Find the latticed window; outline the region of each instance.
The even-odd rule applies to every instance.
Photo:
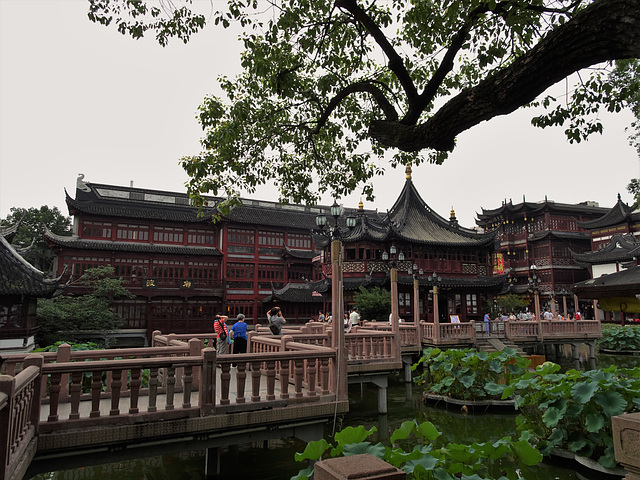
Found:
[[[117,227],[117,239],[121,241],[149,241],[149,226],[145,225],[125,224],[119,224]]]
[[[253,230],[240,229],[234,228],[229,228],[227,234],[227,239],[228,243],[233,244],[247,244],[254,245],[255,235]]]
[[[284,275],[284,265],[260,264],[258,266],[258,280],[282,280]]]
[[[152,268],[152,276],[161,279],[182,279],[184,275],[185,261],[169,260],[154,260]]]
[[[254,273],[254,265],[249,263],[228,263],[227,265],[226,274],[227,280],[244,279],[253,279]]]
[[[167,243],[182,244],[184,237],[184,232],[182,228],[166,227],[155,226],[153,233],[153,239],[154,243]]]
[[[477,314],[478,312],[478,308],[477,295],[474,293],[470,294],[466,294],[466,306],[467,314]]]
[[[81,236],[84,238],[94,238],[111,239],[112,229],[112,223],[108,222],[84,221],[82,223]]]
[[[307,249],[311,249],[312,247],[311,239],[309,235],[295,234],[287,234],[287,245],[291,248]]]
[[[188,244],[193,245],[203,245],[216,246],[216,239],[215,232],[204,230],[188,230]]]
[[[282,247],[284,244],[284,234],[280,232],[274,232],[260,231],[258,235],[258,242],[260,246],[269,246]]]

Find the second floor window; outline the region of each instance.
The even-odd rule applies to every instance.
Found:
[[[149,226],[145,225],[125,224],[119,224],[117,228],[117,240],[124,241],[149,241]]]

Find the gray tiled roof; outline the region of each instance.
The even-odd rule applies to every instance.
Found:
[[[6,240],[1,234],[0,236],[0,295],[22,295],[36,297],[50,297],[54,295],[60,287],[59,280],[46,278],[43,272],[38,270],[23,259]]]
[[[398,199],[388,214],[394,236],[414,243],[465,247],[493,244],[496,232],[481,234],[473,230],[451,225],[449,221],[438,215],[422,200],[412,181],[408,179]]]
[[[218,256],[219,258],[223,254],[215,247],[205,247],[161,244],[157,244],[130,242],[124,242],[101,240],[85,239],[74,236],[63,236],[55,234],[48,230],[45,233],[45,238],[56,245],[71,248],[86,249],[106,251],[172,254],[179,255]]]
[[[640,290],[640,267],[633,267],[624,270],[574,284],[571,289],[577,294],[594,295],[605,294],[624,295],[628,294],[633,295]]]
[[[591,230],[617,225],[625,222],[629,220],[634,209],[622,201],[620,195],[618,195],[618,199],[615,205],[599,218],[590,221],[578,222],[578,226]]]
[[[609,242],[606,246],[599,250],[582,253],[572,253],[573,258],[580,263],[593,264],[598,264],[620,262],[630,261],[640,256],[640,241],[634,236],[630,234],[617,234],[612,236]]]

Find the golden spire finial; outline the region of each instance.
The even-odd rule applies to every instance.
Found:
[[[359,203],[358,208],[359,210],[363,210],[364,205],[363,204],[361,197]]]
[[[453,207],[453,206],[451,207],[450,216],[451,218],[455,218],[456,214],[455,216],[455,211]]]
[[[406,180],[411,180],[412,176],[412,173],[411,164],[407,162],[405,171],[406,173]]]

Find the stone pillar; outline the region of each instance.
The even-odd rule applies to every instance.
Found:
[[[340,239],[334,238],[331,243],[332,279],[332,334],[333,347],[337,353],[337,362],[335,367],[337,400],[348,400],[347,367],[343,315],[344,311],[343,290],[343,280],[342,243]]]
[[[359,480],[404,480],[406,477],[406,473],[399,469],[369,454],[362,454],[333,458],[324,460],[315,464],[314,469],[314,480],[344,480],[357,478]]]
[[[626,480],[640,480],[640,413],[633,413],[612,417],[612,430],[616,460],[621,463],[627,471],[627,475],[623,478]]]
[[[220,447],[211,447],[206,449],[205,456],[205,477],[207,480],[211,480],[219,477],[220,473]]]

